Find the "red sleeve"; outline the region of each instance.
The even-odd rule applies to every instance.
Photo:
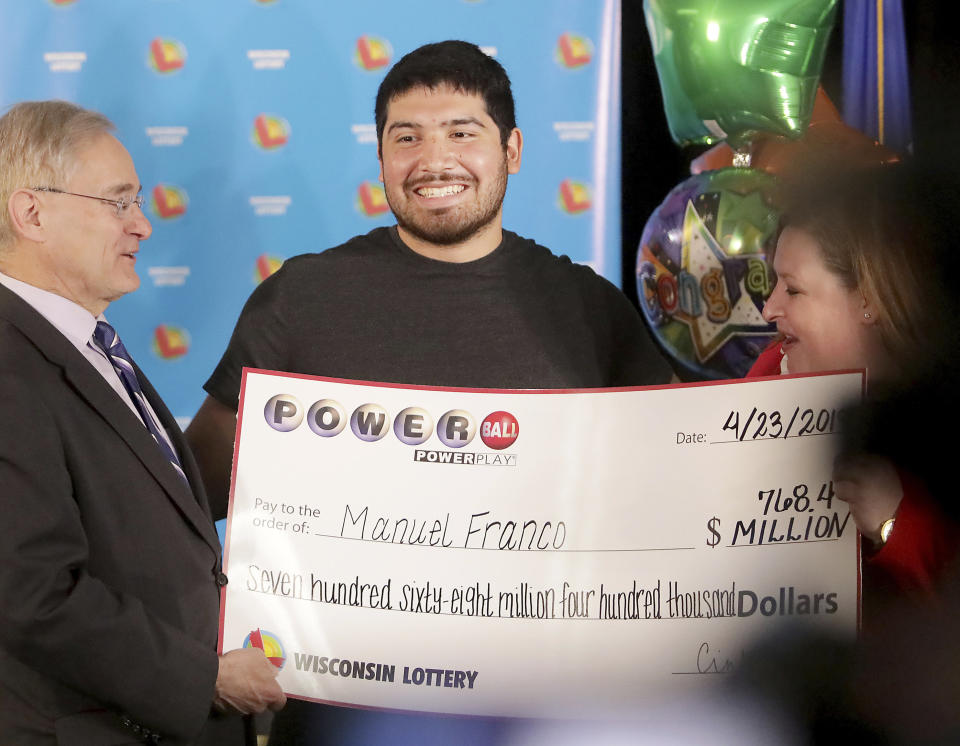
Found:
[[[770,345],[762,352],[745,376],[749,378],[765,376],[773,376],[781,374],[781,363],[783,356],[780,342],[776,341]]]
[[[900,473],[904,494],[897,512],[895,525],[888,541],[880,550],[867,560],[885,574],[901,589],[907,591],[921,590],[930,593],[934,592],[938,581],[945,568],[956,555],[960,540],[960,526],[943,513],[918,480],[909,475]]]

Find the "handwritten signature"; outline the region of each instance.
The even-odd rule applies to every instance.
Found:
[[[732,672],[735,665],[734,661],[716,653],[711,654],[711,649],[708,642],[702,642],[699,647],[697,657],[697,673],[702,674],[724,674]]]

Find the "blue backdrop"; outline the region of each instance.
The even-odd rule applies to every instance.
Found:
[[[139,254],[140,290],[113,304],[107,314],[176,416],[186,422],[204,397],[201,386],[221,355],[243,303],[256,284],[292,255],[325,249],[392,220],[379,183],[373,113],[375,92],[386,70],[403,54],[426,42],[458,37],[478,44],[500,61],[511,76],[525,143],[522,171],[509,180],[504,225],[596,270],[618,285],[621,279],[619,138],[620,0],[419,0],[414,4],[383,0],[355,0],[347,3],[313,0],[0,0],[0,107],[22,100],[63,98],[103,112],[113,120],[139,171],[154,232]]]

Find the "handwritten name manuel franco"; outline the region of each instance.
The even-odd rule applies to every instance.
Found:
[[[372,515],[368,506],[360,507],[346,504],[339,533],[339,537],[390,543],[447,547],[456,546],[468,549],[517,550],[556,550],[562,548],[567,539],[567,527],[564,521],[492,516],[490,511],[483,511],[459,518],[459,526],[451,527],[451,513],[435,518],[418,518]]]

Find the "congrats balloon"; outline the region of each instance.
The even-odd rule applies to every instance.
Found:
[[[810,120],[827,43],[836,12],[836,0],[643,0],[669,127],[674,140],[680,144],[710,144],[726,139],[736,146],[763,132],[794,138],[801,136]]]
[[[765,260],[765,252],[776,236],[778,214],[769,201],[774,179],[765,173],[749,169],[730,168],[694,175],[673,189],[648,220],[642,236],[636,268],[638,298],[646,320],[654,336],[674,360],[699,379],[741,378],[774,335],[774,327],[763,320],[760,311],[774,284]]]

